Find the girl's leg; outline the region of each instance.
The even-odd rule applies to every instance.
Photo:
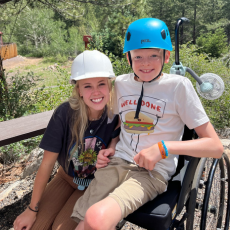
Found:
[[[57,216],[53,224],[52,229],[55,230],[74,230],[77,226],[79,224],[72,219],[70,217],[73,211],[73,208],[78,198],[84,194],[84,191],[79,191],[81,190],[76,189],[73,193],[69,198],[64,206],[60,211]]]
[[[69,177],[64,171],[61,167],[60,167],[57,174],[53,180],[48,184],[44,192],[39,205],[39,212],[38,212],[36,220],[31,229],[32,230],[46,230],[51,229],[54,220],[66,202],[75,190],[66,180],[65,177]]]

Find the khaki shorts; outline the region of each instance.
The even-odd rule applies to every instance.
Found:
[[[126,161],[120,158],[113,157],[107,167],[97,170],[95,174],[95,177],[92,181],[82,197],[80,197],[74,207],[71,217],[77,222],[84,219],[85,214],[89,207],[108,196],[114,198],[120,206],[122,213],[122,218],[124,218],[136,210],[141,206],[147,202],[153,199],[158,195],[162,193],[166,190],[168,182],[164,179],[162,175],[155,171],[151,171],[152,176],[150,176],[149,171],[134,164]]]

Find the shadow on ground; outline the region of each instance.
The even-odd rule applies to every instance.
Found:
[[[26,208],[29,205],[31,198],[32,191],[31,193],[26,194],[23,198],[14,203],[10,205],[6,206],[0,210],[0,229],[3,230],[8,230],[13,227],[13,223],[17,216],[21,214]]]

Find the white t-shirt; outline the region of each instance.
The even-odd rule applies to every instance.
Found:
[[[116,148],[115,157],[119,157],[128,161],[134,163],[133,159],[135,155],[143,149],[147,148],[157,143],[162,140],[167,141],[178,141],[182,139],[185,123],[190,130],[208,122],[209,120],[197,95],[189,79],[185,77],[177,75],[167,74],[164,73],[161,78],[150,83],[146,82],[138,82],[134,80],[134,73],[119,76],[116,78],[115,85],[114,113],[120,115],[121,123],[120,141],[117,143]],[[160,160],[155,166],[154,170],[158,172],[168,181],[174,173],[175,173],[178,161],[178,155],[169,154],[168,158]],[[139,119],[134,119],[138,100],[140,96],[142,85],[144,90],[141,109],[140,110]]]

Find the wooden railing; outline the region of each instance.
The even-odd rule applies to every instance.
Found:
[[[44,133],[48,124],[49,121],[53,113],[53,109],[52,111],[49,111],[28,116],[14,119],[8,121],[0,122],[0,147],[6,145],[26,139],[40,135]]]
[[[17,51],[17,47],[16,43],[11,43],[7,44],[5,43],[4,45],[0,45],[0,55],[3,60],[9,59],[17,56],[18,55]]]

